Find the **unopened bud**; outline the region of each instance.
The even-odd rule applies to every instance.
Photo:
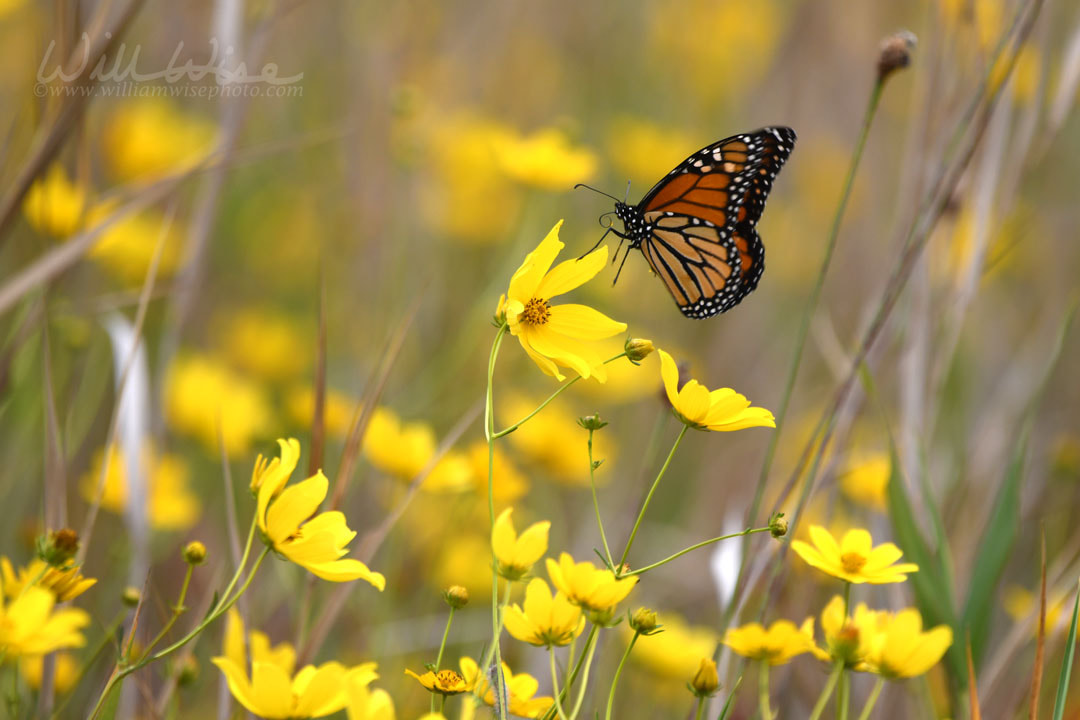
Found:
[[[593,414],[578,418],[578,424],[582,427],[588,430],[595,431],[605,427],[608,423],[602,420],[598,413]]]
[[[698,697],[703,698],[711,696],[719,687],[719,679],[716,664],[712,659],[706,658],[702,658],[698,670],[690,683],[690,689]]]
[[[179,686],[184,687],[193,684],[197,679],[199,675],[200,669],[199,663],[192,655],[188,654],[181,659],[177,680]]]
[[[640,634],[645,635],[653,634],[658,629],[658,620],[657,613],[652,609],[641,607],[636,610],[630,617],[629,622],[630,627]]]
[[[458,585],[453,585],[443,591],[443,599],[451,608],[460,609],[469,603],[469,595],[468,591],[465,587]]]
[[[141,593],[138,589],[132,586],[127,586],[123,591],[121,597],[122,602],[125,606],[132,607],[137,606],[140,601]]]
[[[632,362],[636,364],[645,358],[655,350],[654,346],[650,339],[639,338],[628,338],[624,345],[627,358]]]
[[[192,541],[185,546],[182,553],[185,562],[190,565],[200,565],[206,561],[207,555],[207,550],[204,544],[198,541]]]
[[[65,528],[50,533],[46,536],[40,536],[37,541],[37,553],[39,558],[54,567],[65,567],[74,558],[79,548],[79,540],[77,532],[69,528]]]
[[[785,536],[788,530],[788,523],[783,513],[777,513],[772,517],[770,518],[769,527],[770,534],[775,538],[779,538]]]
[[[879,82],[884,80],[896,70],[907,67],[911,61],[911,53],[917,42],[916,36],[908,30],[901,30],[888,37],[882,42],[877,66]]]

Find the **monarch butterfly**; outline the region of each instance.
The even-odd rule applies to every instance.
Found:
[[[788,127],[768,127],[720,140],[692,154],[657,183],[636,206],[616,199],[614,214],[624,224],[622,233],[610,225],[607,230],[630,242],[623,264],[631,249],[639,248],[655,274],[661,277],[683,314],[693,319],[708,318],[731,309],[756,288],[764,269],[764,246],[755,229],[774,179],[793,149],[797,134]]]

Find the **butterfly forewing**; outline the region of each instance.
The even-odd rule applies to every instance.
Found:
[[[789,127],[768,127],[754,132],[732,136],[701,149],[682,162],[650,190],[634,209],[642,220],[627,230],[634,244],[641,249],[652,269],[662,278],[685,316],[702,319],[727,311],[756,288],[764,267],[764,247],[755,229],[774,179],[791,152],[797,136]]]

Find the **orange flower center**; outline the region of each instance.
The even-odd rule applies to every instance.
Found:
[[[436,684],[439,689],[448,690],[456,689],[459,684],[463,681],[462,677],[455,671],[450,669],[445,669],[439,671],[436,675]]]
[[[528,300],[520,317],[522,321],[532,325],[542,325],[547,323],[551,315],[550,307],[547,301],[541,298],[534,297]]]
[[[841,563],[845,572],[850,573],[856,573],[860,571],[867,562],[867,558],[859,553],[850,552],[844,553],[841,557]]]

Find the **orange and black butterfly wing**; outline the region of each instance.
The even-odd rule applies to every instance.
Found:
[[[777,173],[791,153],[796,137],[790,128],[772,127],[724,139],[691,155],[648,192],[637,208],[644,222],[640,248],[654,271],[662,278],[685,316],[703,319],[727,311],[756,288],[764,268],[764,247],[755,229]]]

